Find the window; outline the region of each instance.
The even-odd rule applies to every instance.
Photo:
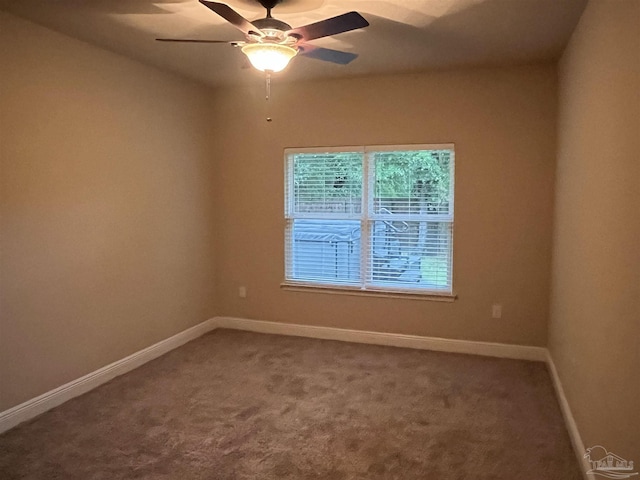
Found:
[[[285,243],[285,285],[350,288],[359,290],[450,295],[452,291],[452,256],[454,161],[453,145],[402,146],[290,149],[285,150],[285,216],[286,222]]]

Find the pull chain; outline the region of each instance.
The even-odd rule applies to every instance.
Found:
[[[267,109],[266,119],[267,123],[272,121],[272,119],[269,115],[269,111],[271,92],[271,73],[268,69],[266,72],[265,70],[266,76],[265,76],[266,98],[267,106],[266,111]]]

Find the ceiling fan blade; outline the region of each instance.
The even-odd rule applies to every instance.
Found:
[[[346,65],[359,56],[357,54],[320,47],[307,44],[297,44],[300,54],[312,58],[342,65]]]
[[[156,41],[165,42],[170,42],[193,43],[226,44],[230,44],[234,45],[241,42],[228,41],[214,40],[189,39],[182,39],[160,38],[156,38]]]
[[[243,17],[226,4],[204,0],[199,0],[201,4],[202,4],[223,18],[247,35],[251,33],[264,37],[264,33],[250,22]]]
[[[353,11],[341,15],[304,26],[295,28],[287,32],[287,34],[298,37],[303,41],[307,41],[323,37],[334,35],[368,26],[370,24],[357,12]]]

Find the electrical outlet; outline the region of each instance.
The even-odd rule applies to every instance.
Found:
[[[496,319],[500,319],[502,315],[502,305],[498,304],[493,304],[492,309],[492,318]]]
[[[239,297],[242,298],[246,298],[247,296],[247,290],[245,286],[240,286],[238,292]]]

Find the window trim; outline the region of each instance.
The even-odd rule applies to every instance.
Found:
[[[308,147],[289,147],[284,149],[284,201],[285,205],[284,218],[285,233],[284,246],[284,279],[280,285],[281,289],[298,292],[312,292],[361,296],[368,296],[452,302],[458,298],[455,289],[453,270],[454,239],[455,181],[455,143],[440,143],[436,144],[375,145],[357,146]],[[316,282],[308,282],[287,279],[288,270],[291,266],[287,260],[287,251],[289,239],[288,225],[297,219],[321,219],[356,220],[361,222],[362,237],[369,236],[369,224],[374,221],[387,220],[387,214],[376,214],[369,203],[373,202],[375,182],[370,171],[370,154],[388,151],[418,151],[420,150],[450,150],[452,158],[450,184],[449,214],[429,215],[429,222],[448,222],[451,226],[451,244],[450,269],[451,281],[450,290],[439,291],[416,288],[404,289],[396,286],[370,285],[345,285]],[[289,190],[294,181],[293,154],[318,153],[349,153],[351,152],[363,154],[363,173],[362,205],[360,214],[314,213],[296,214],[294,206],[295,196]],[[393,219],[400,221],[417,221],[416,216],[395,214]],[[369,255],[360,255],[361,271],[366,271]],[[368,246],[368,240],[364,243]]]
[[[395,298],[417,300],[423,300],[445,302],[454,302],[458,297],[455,292],[449,293],[441,293],[427,292],[412,290],[404,290],[396,289],[392,290],[379,288],[375,287],[363,288],[346,285],[338,285],[302,283],[293,281],[284,280],[280,285],[280,289],[297,292],[309,292],[333,294],[356,296]]]

